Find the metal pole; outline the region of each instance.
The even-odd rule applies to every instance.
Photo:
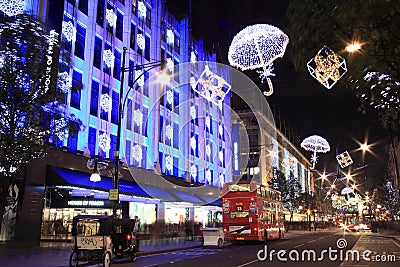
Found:
[[[115,163],[114,178],[113,183],[114,189],[119,189],[119,170],[120,148],[121,130],[123,107],[123,102],[122,104],[123,96],[124,83],[125,71],[125,64],[127,47],[123,47],[123,52],[121,72],[120,90],[119,101],[118,119],[117,128],[117,138],[116,149],[114,153],[115,159]],[[113,216],[115,217],[117,214],[117,209],[119,201],[119,190],[117,200],[114,201],[113,208]]]

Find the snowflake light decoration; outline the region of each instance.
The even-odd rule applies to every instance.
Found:
[[[166,136],[168,139],[172,139],[173,133],[173,127],[172,129],[171,125],[167,125],[165,130],[166,134]]]
[[[167,29],[166,36],[166,38],[167,44],[172,46],[173,44],[174,46],[174,34],[172,30],[171,29]]]
[[[54,130],[55,134],[58,138],[61,141],[67,138],[68,138],[68,129],[66,120],[63,118],[59,118],[61,119],[54,120]]]
[[[224,154],[222,150],[220,150],[219,153],[219,158],[220,162],[223,162],[224,160]]]
[[[103,56],[103,60],[105,64],[108,68],[113,68],[114,66],[114,61],[115,57],[114,55],[110,49],[106,50],[105,49]]]
[[[109,150],[111,146],[110,147],[111,141],[111,140],[109,136],[105,133],[102,133],[99,137],[98,142],[99,140],[99,146],[102,150],[103,151],[105,152]]]
[[[195,150],[197,146],[196,140],[194,136],[192,137],[191,137],[190,141],[190,145],[193,150]]]
[[[109,95],[107,94],[102,94],[100,98],[100,105],[102,109],[106,112],[107,112],[111,111],[112,107],[112,101]]]
[[[172,90],[168,90],[166,93],[166,99],[168,103],[168,104],[172,104],[173,102],[174,95],[173,94]]]
[[[165,160],[166,161],[165,165],[166,163],[166,169],[169,171],[171,171],[173,167],[173,160],[171,156],[169,156],[171,155],[167,156]]]
[[[143,119],[143,115],[141,111],[137,109],[137,111],[136,109],[133,113],[133,119],[137,126],[138,126],[142,125]]]
[[[328,47],[324,46],[316,55],[316,56],[307,63],[307,67],[310,74],[328,89],[331,89],[336,83],[347,71],[346,63],[344,58],[337,54]]]
[[[107,9],[106,12],[106,19],[108,23],[111,27],[114,27],[116,24],[117,19],[117,15],[115,14],[114,10],[110,9]]]
[[[191,55],[190,60],[192,64],[195,64],[197,61],[197,57],[194,51],[191,51]]]
[[[207,169],[206,172],[206,179],[208,183],[211,183],[211,178],[212,180],[211,174],[211,170]]]
[[[62,27],[62,34],[64,35],[68,42],[74,41],[76,37],[76,30],[72,22],[73,21],[67,21],[69,22],[64,21]]]
[[[197,115],[196,107],[195,106],[191,106],[190,109],[190,115],[192,119],[195,119]]]
[[[72,87],[72,79],[68,73],[69,72],[64,71],[64,72],[58,74],[57,87],[64,93],[69,93]]]
[[[140,162],[142,159],[142,149],[140,145],[136,144],[133,148],[133,158],[138,162]]]
[[[205,150],[206,154],[210,159],[211,153],[211,148],[210,144],[207,144]]]
[[[146,18],[147,9],[143,1],[138,1],[138,16],[144,19],[145,18]]]
[[[169,72],[173,73],[174,71],[174,64],[171,58],[167,58],[166,63],[166,67]]]
[[[144,84],[144,79],[143,70],[136,70],[135,73],[135,79],[137,80],[137,84],[140,86],[143,86]]]
[[[203,97],[208,101],[212,102],[217,105],[224,100],[225,97],[232,87],[221,77],[211,71],[208,65],[205,65],[205,67],[199,78],[192,86],[193,90]]]
[[[24,9],[24,0],[0,0],[0,10],[8,16],[15,16],[23,13]]]
[[[141,34],[137,34],[137,44],[139,49],[144,50],[145,48],[145,39],[143,35],[144,34],[139,33]]]
[[[289,40],[288,36],[278,28],[267,24],[256,24],[245,28],[234,37],[229,48],[228,55],[228,60],[231,66],[236,67],[242,70],[250,70],[262,68],[260,77],[262,80],[266,79],[270,90],[263,93],[268,96],[273,93],[272,83],[269,76],[273,76],[272,69],[273,61],[279,58],[283,57]]]
[[[190,169],[190,173],[192,177],[196,178],[197,176],[197,169],[196,165],[191,165]]]

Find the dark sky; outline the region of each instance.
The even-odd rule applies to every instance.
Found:
[[[296,73],[286,53],[283,59],[277,59],[274,63],[274,72],[276,76],[271,78],[274,85],[274,94],[266,99],[271,107],[275,110],[276,120],[284,121],[286,126],[286,134],[291,136],[294,143],[300,143],[304,138],[315,134],[323,136],[331,144],[331,151],[325,155],[321,154],[316,168],[321,170],[325,168],[331,172],[336,172],[335,147],[340,153],[346,150],[352,151],[360,146],[354,140],[362,141],[367,138],[369,143],[382,142],[372,148],[377,156],[367,154],[365,158],[361,158],[361,152],[350,153],[355,161],[354,167],[365,162],[370,165],[367,169],[367,176],[373,179],[384,178],[383,165],[387,160],[384,155],[386,139],[388,135],[378,122],[375,114],[371,113],[366,116],[360,113],[358,109],[360,102],[349,89],[343,88],[339,82],[330,91],[309,75]],[[228,48],[235,34],[247,26],[260,23],[273,25],[287,33],[286,8],[289,0],[250,0],[246,1],[224,0],[192,0],[191,9],[191,18],[193,35],[204,39],[208,47],[219,54],[219,61],[228,65],[227,56]],[[189,9],[189,0],[167,0],[171,12],[177,14]],[[287,51],[292,48],[289,40]],[[312,154],[308,152],[303,153],[308,157]],[[253,82],[259,84],[256,77]]]

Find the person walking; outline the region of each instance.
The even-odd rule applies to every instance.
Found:
[[[139,220],[138,216],[134,216],[134,223],[133,232],[136,238],[136,251],[139,252],[140,250],[140,218]]]

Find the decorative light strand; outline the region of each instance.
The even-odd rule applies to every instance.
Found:
[[[197,169],[196,165],[191,165],[190,169],[190,173],[192,177],[196,178],[197,176]]]
[[[107,94],[102,94],[100,98],[100,107],[106,112],[108,112],[112,110],[112,101],[109,95]]]
[[[133,158],[138,162],[140,162],[142,159],[142,149],[140,145],[136,144],[133,148]]]
[[[166,40],[167,44],[173,46],[174,44],[174,34],[172,30],[171,29],[167,29],[166,36],[167,37]]]
[[[71,91],[72,85],[72,79],[68,73],[69,72],[64,71],[64,72],[58,74],[57,87],[58,88],[64,93],[68,93]]]
[[[197,143],[195,137],[193,137],[195,136],[191,137],[190,141],[190,145],[193,150],[195,150],[197,146]]]
[[[137,126],[138,126],[142,125],[143,121],[143,116],[142,112],[138,109],[134,111],[133,114],[133,119]]]
[[[168,104],[172,105],[173,101],[174,95],[172,90],[168,90],[166,93],[166,99]]]
[[[75,41],[76,35],[76,30],[72,22],[73,21],[67,21],[69,22],[64,21],[62,27],[62,33],[65,37],[68,42]]]
[[[190,60],[192,64],[195,64],[197,61],[197,57],[194,51],[191,51],[191,55]]]
[[[166,67],[169,72],[172,73],[174,72],[174,63],[172,59],[171,58],[167,58],[166,63]]]
[[[104,133],[100,135],[98,141],[99,141],[99,145],[100,149],[104,152],[108,151],[110,149],[111,145],[110,146],[111,142],[110,137],[105,133]]]
[[[172,129],[171,125],[167,125],[165,131],[166,133],[166,137],[171,140],[173,136],[173,127]]]
[[[197,113],[196,108],[195,106],[191,106],[190,109],[190,114],[192,119],[195,119],[197,117]]]
[[[114,10],[110,9],[107,9],[106,12],[106,19],[108,23],[111,27],[115,27],[117,19],[117,15],[115,14]]]
[[[171,171],[173,167],[173,160],[171,156],[169,155],[168,155],[165,160],[166,161],[165,165],[166,163],[166,169],[169,171]]]
[[[135,71],[135,79],[137,79],[137,83],[139,86],[143,86],[144,84],[144,79],[143,70],[139,70],[141,69]]]
[[[24,0],[0,0],[0,10],[8,16],[15,16],[23,13],[24,9]]]
[[[144,19],[146,18],[147,9],[143,1],[138,1],[138,16]]]
[[[103,54],[103,60],[105,64],[108,68],[113,68],[114,66],[114,61],[115,57],[111,50],[109,49],[107,50],[105,50]]]
[[[145,39],[143,35],[144,34],[139,33],[141,34],[137,34],[137,44],[139,49],[144,50],[145,48]]]

